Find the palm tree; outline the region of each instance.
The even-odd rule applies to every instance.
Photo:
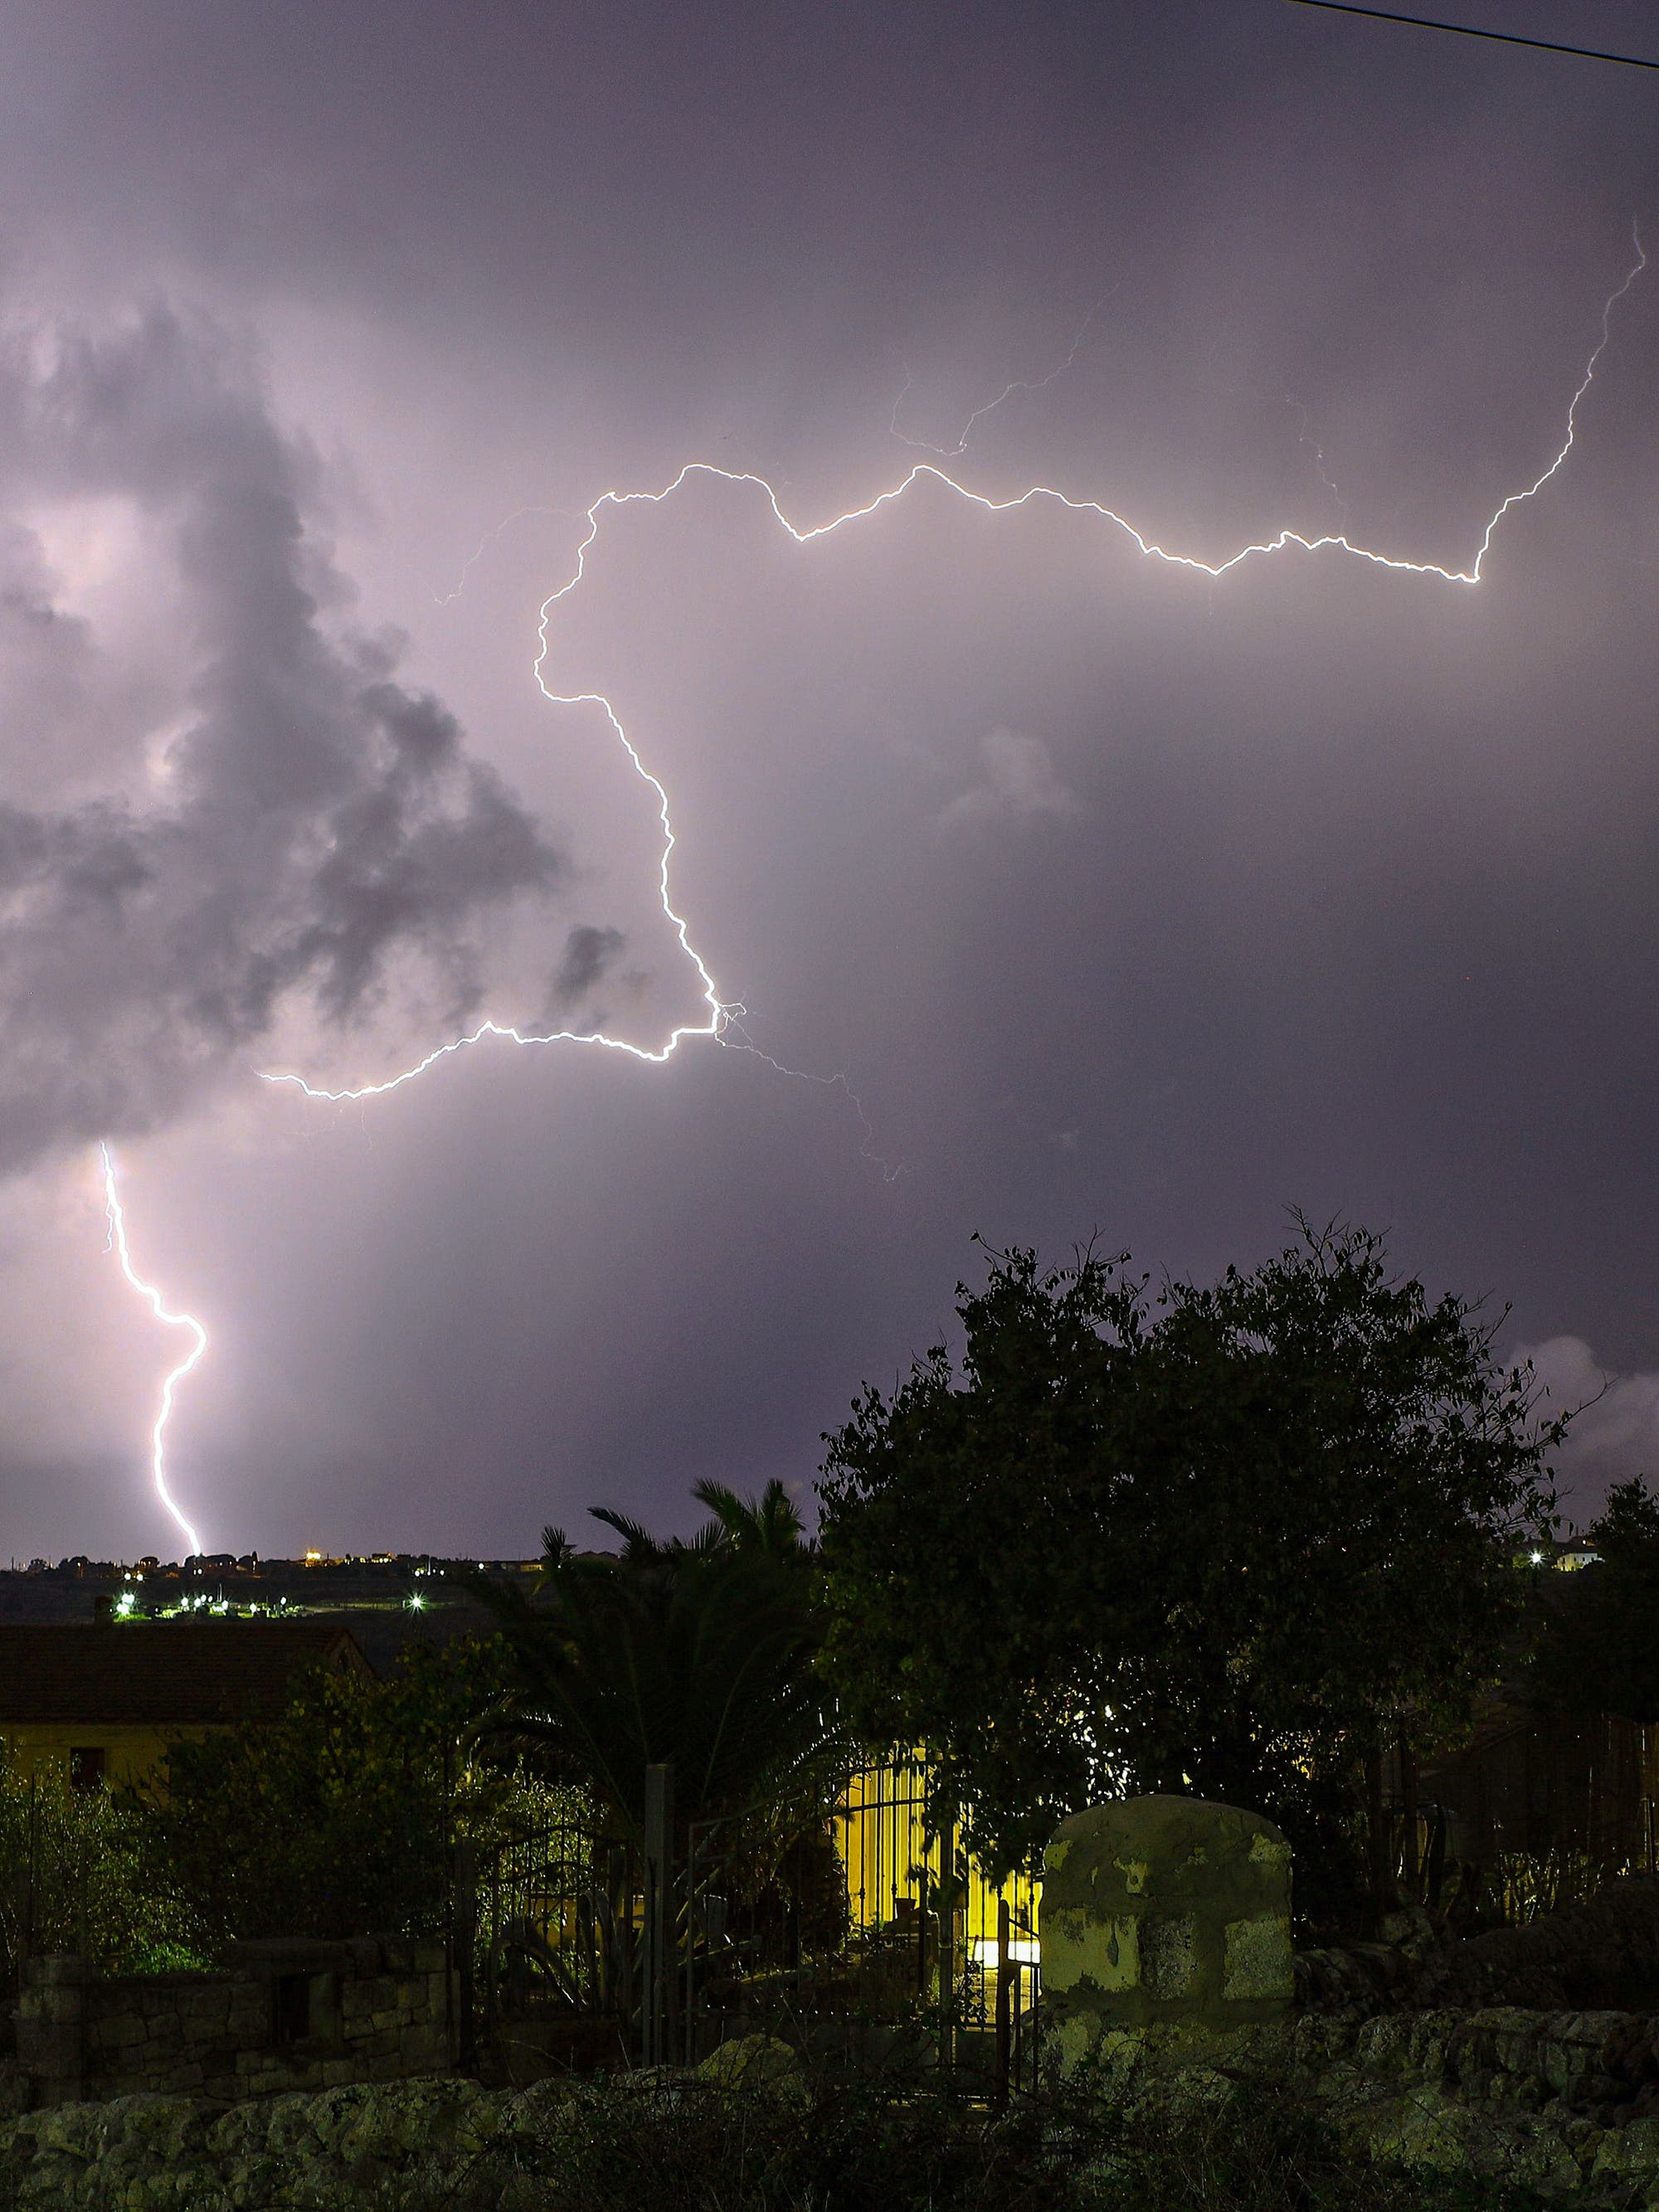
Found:
[[[514,1660],[518,1681],[483,1726],[484,1734],[593,1789],[621,1838],[642,1833],[646,1765],[672,1761],[678,1828],[764,1803],[822,1806],[842,1768],[834,1711],[813,1668],[822,1634],[814,1553],[781,1483],[773,1480],[756,1500],[707,1480],[693,1492],[714,1516],[689,1540],[655,1538],[639,1523],[605,1507],[592,1511],[623,1540],[618,1553],[578,1553],[561,1528],[546,1529],[537,1598],[474,1584],[497,1616]]]
[[[815,1557],[815,1548],[805,1543],[804,1523],[783,1483],[775,1477],[769,1481],[758,1499],[744,1500],[727,1486],[708,1478],[694,1484],[692,1496],[710,1510],[726,1539],[738,1549],[756,1551],[775,1559],[805,1564]]]

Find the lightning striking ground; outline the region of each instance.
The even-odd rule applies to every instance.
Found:
[[[1127,538],[1144,557],[1218,580],[1249,560],[1292,551],[1338,553],[1376,567],[1449,585],[1478,586],[1496,532],[1510,512],[1534,498],[1564,466],[1576,442],[1578,410],[1610,340],[1613,313],[1647,265],[1648,258],[1633,226],[1634,262],[1602,307],[1599,338],[1569,404],[1563,441],[1547,467],[1529,483],[1505,496],[1489,518],[1467,568],[1383,552],[1356,542],[1344,532],[1310,537],[1287,527],[1213,562],[1176,550],[1146,534],[1109,505],[1042,484],[1000,499],[974,489],[930,461],[917,462],[895,485],[821,523],[804,526],[791,520],[769,480],[704,461],[689,461],[659,490],[605,491],[590,506],[570,574],[540,605],[533,672],[538,690],[551,705],[598,709],[654,800],[664,837],[658,878],[661,908],[696,975],[704,1015],[672,1028],[663,1045],[652,1049],[595,1031],[527,1032],[489,1018],[385,1080],[331,1089],[294,1072],[264,1072],[262,1080],[295,1087],[309,1099],[337,1103],[370,1098],[397,1090],[461,1050],[494,1036],[520,1046],[575,1043],[597,1045],[654,1065],[667,1061],[685,1040],[704,1038],[759,1054],[740,1028],[728,1035],[746,1011],[738,1001],[724,1000],[671,896],[671,864],[676,844],[667,790],[642,759],[609,698],[599,693],[560,694],[547,680],[554,613],[580,586],[605,514],[633,505],[662,505],[696,477],[757,490],[787,536],[802,547],[878,514],[921,485],[932,483],[987,514],[1004,514],[1042,503],[1097,520]],[[844,1075],[807,1078],[846,1089]],[[781,1073],[802,1074],[771,1061]]]
[[[166,1376],[151,1436],[153,1481],[161,1500],[186,1540],[191,1553],[199,1553],[202,1547],[196,1531],[172,1497],[166,1480],[165,1440],[178,1386],[195,1369],[207,1350],[208,1338],[204,1326],[191,1315],[169,1311],[159,1290],[142,1279],[134,1267],[129,1245],[125,1212],[118,1188],[116,1167],[110,1147],[106,1142],[99,1146],[110,1242],[127,1282],[149,1305],[156,1319],[167,1326],[188,1329],[194,1340],[189,1352]]]

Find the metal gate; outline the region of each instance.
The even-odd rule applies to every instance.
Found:
[[[996,2094],[1034,2087],[1041,2035],[1036,1884],[1021,1877],[996,1886],[961,1851],[954,1834],[927,1834],[922,1773],[914,1767],[871,1766],[851,1777],[826,1827],[799,1836],[772,1866],[757,1864],[752,1813],[677,1825],[672,1768],[647,1768],[645,1832],[635,1845],[605,1838],[595,1824],[553,1825],[516,1837],[478,1868],[458,1867],[457,1948],[463,1985],[463,2055],[508,2073],[617,2063],[692,2064],[734,2035],[766,2031],[826,2056],[922,2057],[977,2073]]]

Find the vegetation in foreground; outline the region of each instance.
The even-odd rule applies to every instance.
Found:
[[[570,2088],[533,2137],[505,2135],[460,2173],[410,2174],[382,2185],[374,2212],[1543,2212],[1542,2199],[1495,2183],[1372,2168],[1342,2160],[1315,2119],[1291,2097],[1261,2094],[1229,2112],[1138,2120],[1064,2094],[995,2110],[948,2090],[890,2077],[834,2074],[763,2090],[637,2075],[600,2076]]]
[[[1087,1249],[1066,1269],[1043,1271],[1032,1251],[990,1252],[987,1286],[958,1291],[961,1354],[936,1346],[888,1395],[869,1389],[829,1444],[819,1492],[827,1632],[823,1664],[848,1723],[867,1741],[927,1744],[933,1798],[958,1809],[965,1842],[992,1870],[1030,1865],[1066,1813],[1127,1792],[1185,1792],[1268,1813],[1297,1844],[1303,1911],[1351,1919],[1363,1889],[1386,1896],[1378,1823],[1365,1815],[1382,1790],[1382,1753],[1454,1739],[1513,1657],[1528,1588],[1515,1560],[1553,1525],[1547,1462],[1566,1422],[1540,1419],[1534,1378],[1494,1357],[1498,1316],[1391,1273],[1382,1239],[1359,1228],[1301,1224],[1297,1243],[1248,1274],[1230,1267],[1213,1287],[1173,1280],[1160,1290]]]

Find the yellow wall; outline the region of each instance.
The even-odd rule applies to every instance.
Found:
[[[148,1726],[81,1727],[15,1725],[0,1734],[9,1764],[25,1778],[55,1765],[67,1775],[71,1749],[98,1747],[105,1750],[105,1782],[110,1786],[164,1784],[167,1754],[172,1743],[184,1738],[198,1738],[209,1732],[203,1729],[163,1730]]]
[[[835,1820],[835,1833],[845,1864],[854,1926],[875,1929],[892,1924],[897,1900],[921,1897],[921,1872],[925,1869],[930,1898],[941,1868],[939,1842],[926,1843],[923,1822],[924,1774],[915,1766],[895,1766],[866,1771],[852,1777]],[[984,1946],[995,1946],[1000,1899],[1008,1902],[1014,1943],[1034,1960],[1040,1883],[1018,1875],[996,1886],[971,1860],[961,1936],[970,1955],[985,1963]]]

